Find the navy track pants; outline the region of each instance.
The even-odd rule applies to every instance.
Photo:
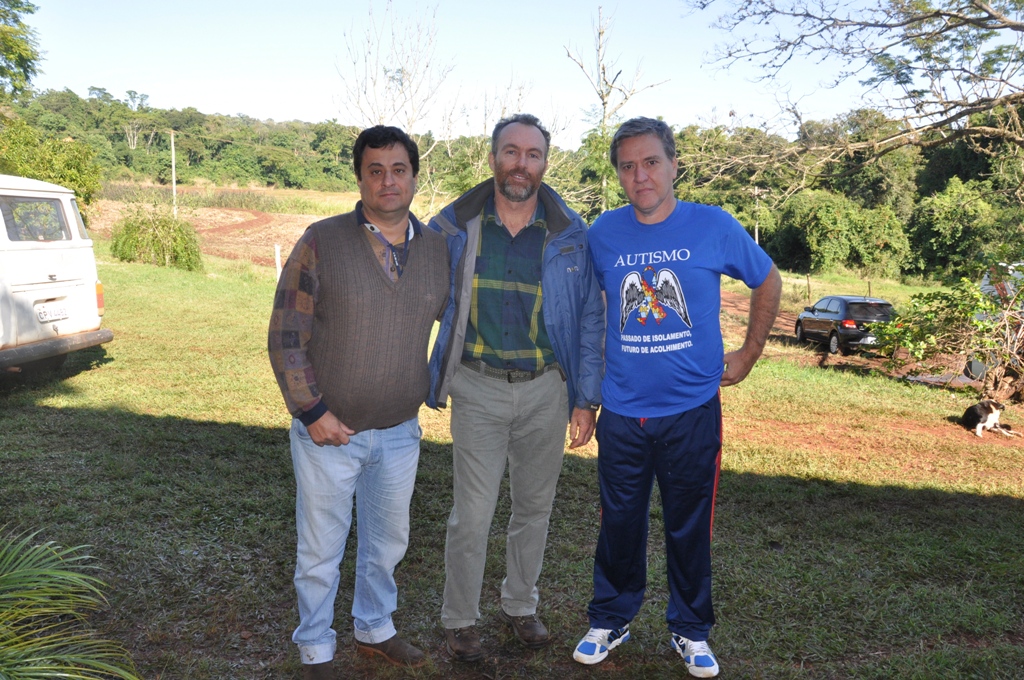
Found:
[[[594,566],[594,596],[588,609],[591,628],[616,629],[630,622],[640,609],[646,588],[649,509],[654,478],[658,480],[663,505],[669,593],[666,617],[669,630],[692,640],[706,640],[714,622],[710,551],[714,504],[721,464],[721,404],[718,394],[699,407],[675,415],[648,419],[627,418],[603,408],[597,423],[598,468],[601,508],[601,523]]]

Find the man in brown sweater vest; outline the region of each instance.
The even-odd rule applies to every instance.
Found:
[[[449,258],[444,238],[423,226],[409,211],[416,188],[419,160],[417,144],[398,128],[378,126],[363,131],[354,144],[353,157],[361,198],[354,211],[312,224],[295,246],[280,276],[269,331],[269,356],[286,404],[293,417],[290,438],[296,485],[297,564],[294,578],[301,622],[291,638],[298,646],[306,680],[332,679],[337,636],[332,627],[342,559],[352,520],[353,497],[358,512],[356,568],[352,610],[356,649],[399,665],[418,666],[426,661],[423,653],[399,637],[390,617],[397,607],[397,588],[392,574],[408,545],[410,504],[419,456],[418,410],[428,393],[427,345],[432,327],[449,295]]]

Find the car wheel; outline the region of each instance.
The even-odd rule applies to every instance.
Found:
[[[832,332],[829,337],[828,342],[828,352],[831,354],[837,354],[841,349],[838,335],[836,332]]]
[[[803,344],[806,340],[801,322],[797,322],[795,327],[795,331],[796,339],[797,343]]]

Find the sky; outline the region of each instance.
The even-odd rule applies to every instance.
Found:
[[[626,79],[640,67],[639,86],[655,85],[635,95],[619,113],[623,117],[661,117],[672,126],[772,122],[773,128],[781,124],[779,99],[797,100],[805,120],[826,119],[860,106],[857,84],[833,90],[822,85],[829,69],[811,64],[797,64],[780,83],[757,83],[753,68],[722,70],[706,61],[716,45],[729,37],[710,26],[724,7],[693,13],[682,0],[649,0],[644,3],[579,0],[519,0],[515,3],[461,0],[391,0],[392,15],[400,21],[429,21],[431,8],[436,35],[434,63],[452,67],[445,81],[428,100],[429,110],[413,132],[489,134],[495,120],[483,103],[504,97],[519,110],[535,114],[552,130],[556,146],[575,149],[586,131],[594,126],[592,113],[599,100],[580,68],[566,54],[566,46],[596,64],[595,35],[599,4],[610,23],[607,54]],[[363,125],[345,105],[342,73],[354,74],[347,46],[363,38],[371,7],[380,24],[387,0],[178,0],[158,3],[130,0],[33,0],[39,9],[24,19],[35,31],[43,59],[33,85],[37,91],[67,88],[86,98],[90,87],[101,87],[120,100],[129,89],[149,96],[148,105],[163,109],[193,107],[206,114],[245,115],[262,120],[319,122],[336,118],[340,123]],[[521,87],[526,95],[519,101],[507,94]]]

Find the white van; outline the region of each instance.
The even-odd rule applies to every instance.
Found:
[[[72,191],[53,183],[0,174],[0,373],[60,368],[69,352],[105,343],[113,339],[112,331],[100,328],[104,308],[102,283],[98,280],[92,241],[88,236]]]

